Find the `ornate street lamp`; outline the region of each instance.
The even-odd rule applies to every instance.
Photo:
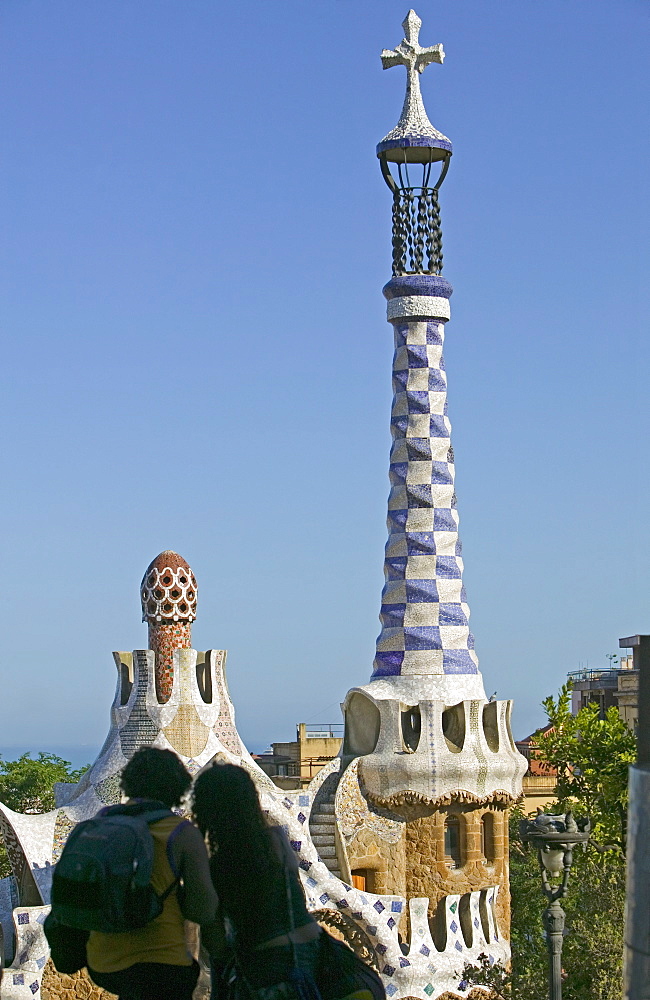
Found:
[[[539,813],[534,820],[520,820],[520,838],[537,848],[542,880],[542,889],[549,903],[543,914],[543,924],[546,932],[549,957],[549,1000],[562,1000],[562,964],[561,959],[565,918],[565,913],[558,901],[566,895],[575,846],[580,844],[585,847],[590,835],[590,819],[576,820],[570,811],[565,814],[553,814]]]

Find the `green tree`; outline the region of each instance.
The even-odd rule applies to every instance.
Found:
[[[560,812],[570,807],[578,814],[590,816],[592,823],[592,843],[602,847],[614,845],[625,853],[628,782],[628,770],[636,755],[636,737],[621,719],[616,708],[612,706],[601,719],[598,704],[588,704],[574,716],[570,711],[570,684],[564,684],[557,699],[550,697],[544,700],[543,705],[552,729],[537,736],[536,758],[557,771],[556,794]]]
[[[613,851],[601,853],[592,849],[586,852],[576,851],[568,893],[562,904],[567,914],[567,931],[563,946],[563,965],[565,972],[562,1000],[622,1000],[622,966],[625,883],[624,865],[620,853]],[[542,893],[536,852],[527,850],[515,837],[511,854],[512,923],[511,928],[512,965],[509,970],[489,964],[486,958],[477,965],[465,967],[464,977],[469,986],[485,985],[501,1000],[548,1000],[548,959],[541,918],[545,903]]]
[[[78,782],[88,766],[78,769],[72,769],[71,763],[53,754],[39,752],[37,760],[27,752],[14,761],[0,760],[0,801],[14,811],[35,814],[49,811],[55,807],[54,784],[58,782]],[[0,836],[0,878],[11,874],[11,868],[4,845]]]
[[[635,759],[636,739],[613,707],[601,718],[598,704],[588,705],[572,717],[570,710],[570,685],[563,685],[556,700],[550,696],[542,703],[552,729],[538,734],[536,759],[557,772],[555,812],[561,813],[570,807],[578,815],[590,815],[592,822],[592,842],[586,851],[575,850],[569,891],[562,903],[567,915],[567,932],[563,947],[563,964],[567,974],[563,986],[563,1000],[621,1000],[625,880],[625,845],[628,769]],[[541,890],[537,852],[522,843],[517,829],[522,810],[511,810],[510,848],[511,924],[512,969],[490,966],[486,957],[464,971],[468,985],[485,985],[501,1000],[547,1000],[547,954],[541,919],[545,903]]]

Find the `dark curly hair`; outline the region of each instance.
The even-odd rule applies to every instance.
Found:
[[[170,750],[151,747],[143,747],[136,752],[123,770],[120,781],[121,789],[127,797],[150,799],[161,802],[170,808],[179,805],[191,785],[192,779],[181,760]]]

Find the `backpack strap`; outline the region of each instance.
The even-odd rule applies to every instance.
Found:
[[[173,853],[173,845],[179,833],[189,825],[192,825],[188,819],[184,819],[172,830],[167,840],[166,849],[168,862],[172,871],[176,877],[177,881],[180,881],[180,876]]]
[[[162,905],[175,889],[177,889],[180,883],[180,877],[176,876],[167,888],[162,894],[157,897]]]
[[[168,862],[174,876],[173,880],[167,888],[159,897],[161,904],[165,901],[174,890],[178,888],[181,882],[181,876],[176,863],[173,852],[173,844],[180,831],[190,824],[190,820],[184,819],[172,830],[168,837],[166,845],[166,853]],[[152,822],[148,819],[147,822]]]

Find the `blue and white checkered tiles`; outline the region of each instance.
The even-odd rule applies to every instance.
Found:
[[[382,630],[377,642],[373,679],[394,675],[478,673],[478,663],[468,622],[469,612],[462,580],[463,567],[454,488],[454,458],[451,443],[451,427],[447,415],[447,386],[443,355],[445,305],[452,288],[439,277],[395,278],[386,288],[395,335],[391,428],[393,439],[390,463],[391,488],[388,505],[388,539],[385,556],[385,580],[380,617]]]

